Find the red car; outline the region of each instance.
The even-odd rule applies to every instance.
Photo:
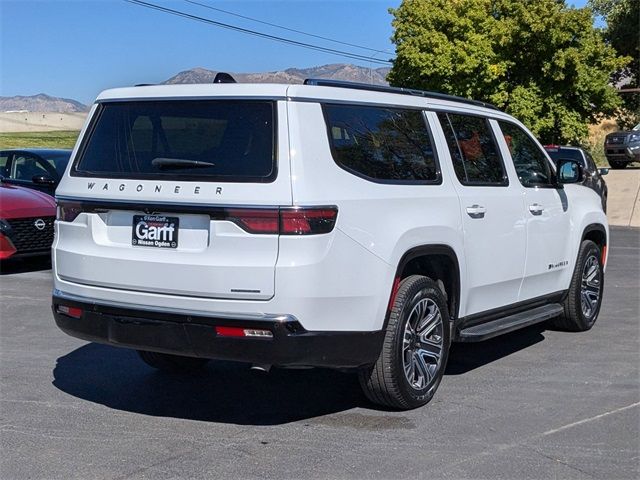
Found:
[[[54,236],[54,224],[56,212],[55,200],[50,196],[41,192],[0,182],[0,260],[17,257],[39,255],[49,255]]]

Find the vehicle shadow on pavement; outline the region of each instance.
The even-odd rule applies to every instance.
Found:
[[[366,399],[361,392],[355,375],[324,369],[292,370],[272,369],[270,373],[250,372],[248,364],[212,361],[201,372],[190,375],[173,375],[159,372],[145,365],[135,351],[91,343],[59,358],[53,373],[55,387],[71,395],[112,408],[147,415],[246,425],[277,425],[339,412],[367,405]]]
[[[355,375],[327,369],[288,370],[273,368],[270,373],[250,372],[248,364],[212,361],[201,372],[190,375],[174,375],[158,372],[144,364],[132,350],[90,343],[59,358],[53,372],[55,387],[73,396],[115,409],[147,415],[243,425],[277,425],[341,412],[358,407],[387,411],[389,410],[369,403],[361,392]],[[461,375],[544,340],[544,326],[537,325],[481,343],[469,344],[453,344],[445,375]]]
[[[454,343],[450,351],[445,375],[460,375],[493,362],[497,360],[529,347],[544,340],[543,333],[548,327],[545,323],[541,323],[478,343]]]
[[[0,275],[9,275],[22,273],[39,271],[51,269],[51,258],[46,256],[44,257],[37,257],[22,259],[11,259],[0,262]]]

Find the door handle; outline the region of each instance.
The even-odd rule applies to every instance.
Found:
[[[535,203],[529,206],[529,210],[531,214],[537,216],[542,215],[544,209],[542,205]]]
[[[465,208],[468,215],[472,218],[476,219],[480,218],[484,218],[486,212],[486,208],[483,206],[476,204],[473,205]]]

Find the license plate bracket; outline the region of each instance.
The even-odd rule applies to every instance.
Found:
[[[132,222],[132,246],[175,249],[178,247],[179,217],[170,217],[162,215],[134,215]]]

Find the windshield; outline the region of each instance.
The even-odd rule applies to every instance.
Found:
[[[72,173],[76,175],[118,178],[191,179],[216,181],[261,182],[271,181],[275,178],[274,103],[268,101],[204,100],[183,100],[179,101],[142,101],[106,103],[101,105],[90,133]]]

